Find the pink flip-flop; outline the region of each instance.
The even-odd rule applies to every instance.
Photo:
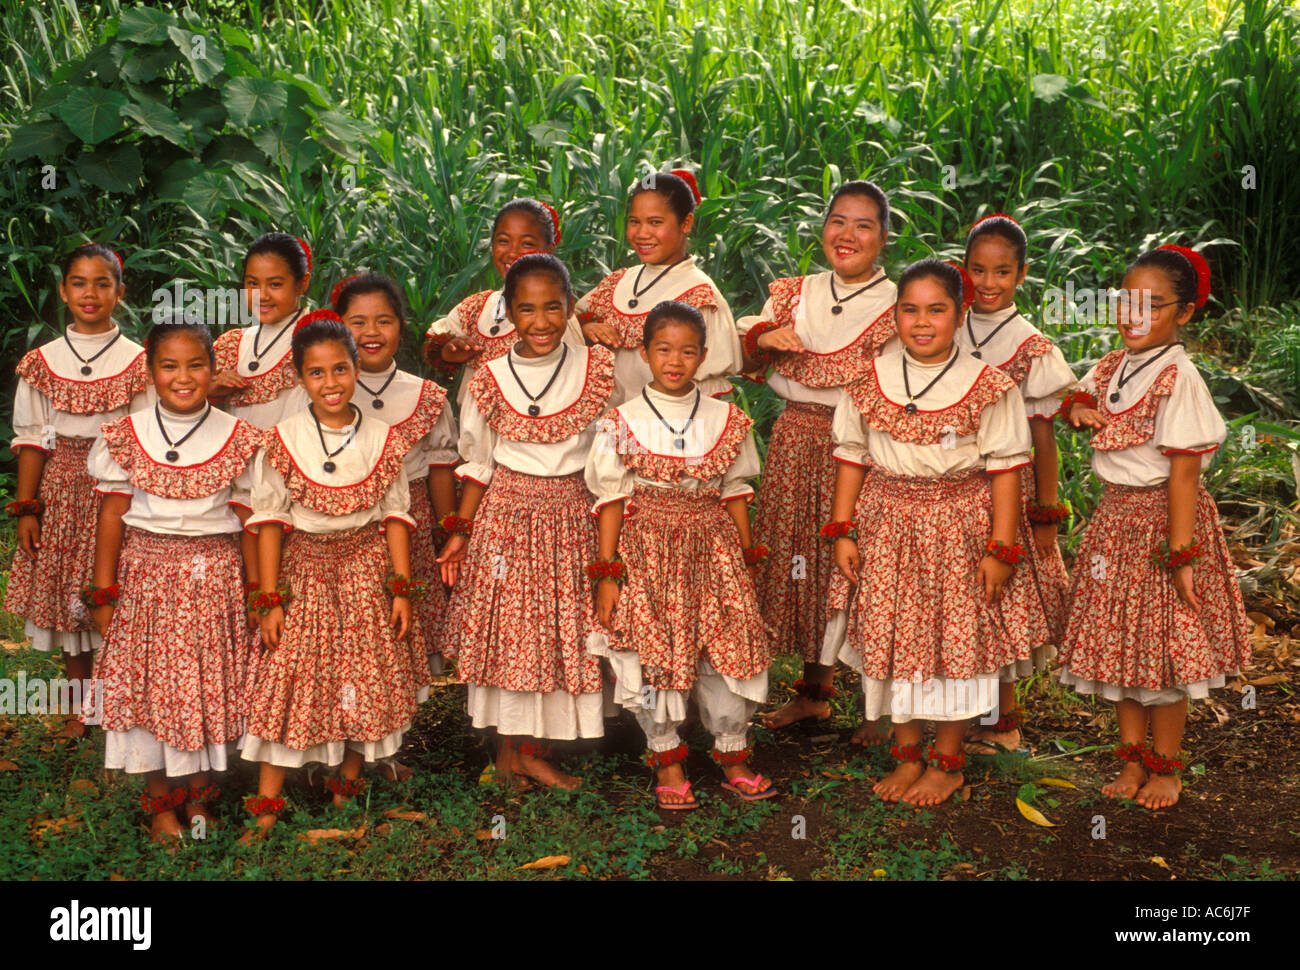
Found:
[[[779,793],[775,785],[771,785],[767,789],[760,791],[756,790],[748,793],[737,787],[737,783],[743,783],[755,788],[764,780],[764,776],[760,773],[750,778],[739,777],[724,782],[721,787],[734,793],[744,801],[756,801],[774,797]]]
[[[700,807],[698,802],[691,793],[692,784],[686,780],[680,788],[674,788],[670,786],[659,786],[655,788],[657,807],[662,810],[692,810]],[[684,798],[690,797],[690,802],[674,803],[665,803],[658,793],[662,792],[668,792]]]

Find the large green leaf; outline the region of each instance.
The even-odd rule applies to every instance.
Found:
[[[265,161],[264,154],[255,144],[243,135],[226,133],[215,137],[205,150],[202,157],[203,164],[210,167],[218,167],[227,162],[242,161],[262,165]]]
[[[82,179],[111,193],[125,193],[135,189],[143,171],[142,158],[136,147],[131,144],[120,144],[84,154],[76,162],[76,171]]]
[[[47,120],[21,126],[14,130],[6,152],[6,157],[13,162],[31,157],[48,160],[61,156],[64,150],[76,139],[63,123],[57,120]]]
[[[192,158],[185,158],[177,161],[168,166],[152,187],[160,198],[180,198],[191,181],[207,171],[201,162]]]
[[[122,110],[125,116],[135,121],[145,133],[161,137],[180,147],[188,147],[189,142],[187,130],[180,122],[175,112],[169,108],[156,102],[146,100],[126,105]]]
[[[237,190],[233,181],[226,175],[206,170],[189,181],[182,192],[182,199],[201,216],[210,221],[218,217],[226,210],[228,201],[234,198]]]
[[[228,111],[230,120],[237,125],[252,126],[261,124],[275,119],[287,104],[287,96],[283,84],[266,78],[235,77],[222,89],[222,99]]]
[[[221,72],[225,65],[225,56],[213,38],[178,27],[171,27],[168,32],[173,42],[189,63],[195,78],[200,84],[207,84]]]
[[[144,83],[155,80],[163,74],[165,70],[178,60],[177,52],[171,47],[140,46],[124,44],[114,44],[114,52],[118,57],[119,70],[123,78],[132,83]]]
[[[144,6],[125,9],[119,17],[118,39],[144,44],[162,44],[169,40],[168,28],[177,24],[175,18],[162,10]]]
[[[104,88],[77,87],[72,89],[64,100],[54,108],[54,112],[78,138],[89,144],[97,144],[120,131],[123,126],[121,109],[127,102],[126,97],[117,91]]]
[[[252,137],[253,142],[265,153],[272,163],[288,167],[292,165],[297,147],[306,137],[306,128],[300,125],[286,124],[267,126],[258,130]]]

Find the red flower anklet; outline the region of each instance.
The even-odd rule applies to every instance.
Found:
[[[1000,716],[992,726],[992,730],[996,733],[1004,733],[1017,729],[1022,725],[1025,713],[1023,707],[1017,706]]]
[[[255,816],[270,814],[277,815],[285,809],[287,803],[283,797],[250,796],[245,799],[244,804],[246,811]]]
[[[1178,757],[1172,758],[1165,758],[1155,753],[1149,746],[1142,756],[1143,764],[1152,774],[1163,775],[1174,775],[1181,776],[1185,768],[1185,762],[1179,758],[1186,758],[1187,752],[1178,751]]]
[[[747,747],[736,751],[722,752],[715,748],[711,752],[712,759],[721,767],[732,767],[743,763],[748,760],[752,753],[752,748]]]
[[[650,751],[643,757],[647,766],[653,769],[663,768],[684,761],[688,755],[688,747],[684,744],[680,744],[675,748],[660,752]]]
[[[918,743],[914,745],[902,746],[896,744],[892,744],[890,749],[892,758],[901,763],[918,762],[924,761],[922,744]]]
[[[1117,744],[1113,750],[1113,754],[1121,760],[1128,762],[1142,762],[1147,749],[1146,744],[1142,742],[1130,744]]]
[[[191,786],[187,795],[187,799],[188,803],[199,805],[203,805],[215,800],[219,796],[220,792],[219,788],[210,785],[201,789],[196,787]]]
[[[159,797],[151,797],[146,790],[141,796],[141,809],[151,815],[158,815],[174,809],[185,803],[188,792],[186,787],[179,787],[174,789],[166,795]]]
[[[360,794],[366,789],[367,783],[363,778],[347,779],[336,776],[329,776],[324,781],[324,787],[333,794],[348,797]]]
[[[945,773],[957,773],[961,771],[966,761],[967,756],[963,751],[953,755],[946,755],[937,751],[931,744],[927,749],[926,756],[927,763]]]

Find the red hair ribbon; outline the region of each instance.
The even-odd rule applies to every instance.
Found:
[[[295,334],[304,327],[310,323],[319,320],[333,320],[341,323],[342,319],[336,312],[331,309],[318,309],[302,316],[295,325],[294,330]]]
[[[550,215],[553,224],[554,232],[554,244],[558,246],[561,240],[560,218],[556,209],[546,202],[538,200]]]
[[[355,274],[339,281],[332,289],[330,295],[330,301],[331,305],[337,308],[338,300],[345,285],[353,280],[357,279],[363,274]]]
[[[1195,301],[1196,308],[1201,308],[1208,300],[1211,288],[1211,273],[1207,262],[1200,253],[1192,249],[1172,244],[1166,244],[1156,248],[1166,250],[1173,250],[1184,256],[1191,264],[1197,280],[1197,293]]]
[[[120,272],[124,271],[124,264],[122,258],[115,250],[109,249],[109,250],[116,259],[119,264],[119,270]]]
[[[976,222],[971,225],[970,230],[972,230],[980,224],[985,221],[996,218],[1002,218],[1006,219],[1019,227],[1020,223],[1015,219],[1009,215],[1004,213],[992,213],[980,218]]]
[[[312,268],[312,254],[311,249],[307,242],[302,237],[296,237],[305,255],[307,263],[307,271],[310,272]]]
[[[963,312],[973,303],[975,295],[975,285],[973,280],[963,265],[948,259],[947,264],[955,268],[960,272],[963,284],[963,304],[961,308]]]
[[[697,206],[702,202],[702,197],[695,178],[691,172],[683,169],[674,169],[670,173],[682,179],[689,186]]]

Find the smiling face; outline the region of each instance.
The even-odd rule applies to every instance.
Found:
[[[1176,341],[1178,328],[1189,321],[1195,310],[1194,303],[1179,303],[1167,274],[1156,267],[1142,266],[1132,270],[1124,277],[1118,309],[1118,325],[1127,350],[1134,351],[1165,345]]]
[[[927,275],[910,281],[899,293],[896,313],[900,338],[912,357],[922,363],[932,363],[946,360],[950,353],[958,323],[958,309],[951,296],[938,279]]]
[[[400,345],[402,328],[396,312],[383,292],[377,291],[353,296],[349,302],[344,322],[352,332],[357,345],[361,369],[368,372],[381,372],[388,369]]]
[[[212,362],[207,349],[199,339],[190,333],[181,332],[164,337],[156,347],[151,368],[152,378],[160,403],[172,412],[189,413],[199,411],[205,406],[212,379]]]
[[[971,308],[977,313],[993,313],[1012,306],[1016,289],[1024,281],[1027,265],[1019,264],[1017,251],[1010,241],[989,232],[975,239],[964,265],[975,284],[975,298]]]
[[[513,294],[513,299],[507,310],[508,317],[515,327],[520,341],[516,350],[522,357],[539,357],[557,349],[563,337],[573,306],[561,283],[552,273],[531,271],[517,281]]]
[[[357,371],[346,346],[338,340],[329,339],[309,346],[304,351],[300,377],[304,388],[313,405],[317,418],[324,424],[334,427],[342,427],[352,422],[353,415],[349,405],[355,391]]]
[[[60,296],[69,309],[76,329],[91,332],[107,329],[111,324],[111,315],[124,293],[124,286],[120,284],[104,258],[99,256],[83,256],[73,262],[60,285]]]
[[[299,306],[310,282],[310,272],[299,281],[295,281],[289,264],[281,257],[273,253],[260,253],[249,257],[244,271],[243,286],[248,292],[249,307],[255,310],[261,323],[273,324],[291,315]]]
[[[491,241],[491,259],[499,275],[503,280],[511,264],[522,254],[529,251],[551,252],[554,246],[548,246],[535,217],[527,211],[513,210],[501,217]]]
[[[648,345],[641,348],[640,355],[648,365],[653,376],[651,386],[664,393],[678,395],[687,393],[696,372],[706,356],[708,350],[702,344],[698,331],[690,323],[669,320],[655,330]]]
[[[680,222],[665,197],[654,191],[641,191],[632,197],[627,216],[626,239],[642,263],[660,265],[681,260],[686,256],[687,237],[693,224],[694,214],[689,214]]]
[[[872,198],[856,194],[845,194],[835,202],[825,222],[822,233],[822,245],[827,261],[838,276],[848,282],[866,282],[875,272],[875,264],[886,242],[887,233],[883,230],[879,208]]]

